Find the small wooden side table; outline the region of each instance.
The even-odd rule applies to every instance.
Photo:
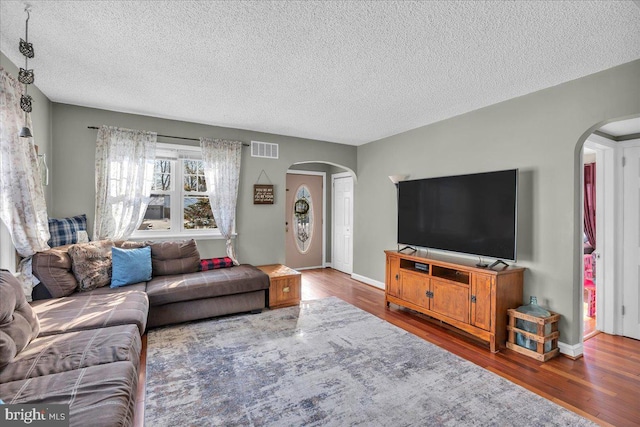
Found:
[[[269,308],[277,308],[295,305],[299,304],[301,297],[301,273],[281,264],[274,264],[270,265],[265,265],[256,267],[269,275],[270,280],[269,297]]]

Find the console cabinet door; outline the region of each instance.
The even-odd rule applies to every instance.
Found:
[[[425,274],[408,272],[406,271],[401,271],[400,274],[401,282],[400,286],[401,292],[401,298],[406,301],[427,309],[429,309],[429,304],[430,300],[427,294],[429,290],[430,278]]]
[[[396,297],[400,297],[400,279],[399,275],[400,269],[400,259],[397,257],[392,257],[388,256],[387,259],[386,284],[386,288],[387,294]]]
[[[444,281],[433,279],[431,280],[433,297],[431,303],[431,310],[438,313],[462,322],[469,323],[469,308],[470,302],[469,285],[465,284],[461,284],[451,281]]]
[[[479,328],[489,331],[491,331],[492,305],[492,294],[495,284],[495,280],[494,276],[479,274],[474,274],[472,280],[471,303],[471,324]]]

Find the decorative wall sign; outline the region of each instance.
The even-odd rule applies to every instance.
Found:
[[[274,186],[271,184],[254,184],[254,204],[274,204]]]

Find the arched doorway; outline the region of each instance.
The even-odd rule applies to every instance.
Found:
[[[639,303],[638,286],[640,266],[636,256],[640,247],[639,228],[640,184],[637,179],[640,174],[640,117],[614,121],[594,127],[594,131],[588,135],[580,151],[581,203],[581,217],[584,230],[580,256],[583,288],[582,297],[583,340],[587,339],[599,331],[640,339],[640,327],[634,319],[638,319]],[[588,213],[590,202],[594,202],[595,212]],[[588,176],[594,168],[595,174]],[[596,230],[586,230],[590,227]]]

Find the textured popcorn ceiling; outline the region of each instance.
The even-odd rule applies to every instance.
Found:
[[[36,71],[36,84],[52,101],[132,113],[358,145],[395,134],[554,85],[640,58],[640,7],[632,1],[595,1],[404,2],[400,1],[371,2],[109,1],[28,1],[32,5],[29,38],[34,44],[36,56],[28,65]],[[24,63],[16,47],[19,38],[24,36],[24,1],[0,1],[0,49],[17,66]]]

